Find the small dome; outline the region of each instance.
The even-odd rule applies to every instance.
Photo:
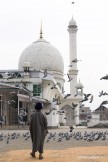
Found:
[[[73,18],[72,16],[72,18],[69,22],[69,26],[76,26],[76,22]]]
[[[23,68],[24,67],[30,67],[30,62],[24,62]]]
[[[81,84],[80,79],[76,86],[76,88],[80,88],[79,89],[84,87],[82,83]]]
[[[42,38],[39,39],[35,42],[28,46],[22,53],[19,59],[18,69],[21,70],[23,69],[24,65],[25,62],[29,62],[30,66],[30,67],[33,71],[35,69],[39,70],[42,69],[46,69],[50,71],[64,72],[64,64],[63,59],[59,51],[52,45],[48,42],[46,41]]]

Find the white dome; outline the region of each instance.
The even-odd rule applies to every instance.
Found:
[[[76,22],[73,18],[72,16],[72,18],[69,22],[69,26],[76,26]]]
[[[42,69],[46,69],[50,71],[64,72],[64,64],[63,59],[59,51],[52,45],[48,42],[43,39],[38,39],[37,41],[33,43],[24,50],[21,55],[19,59],[18,69],[21,70],[23,69],[24,65],[25,62],[29,62],[30,64],[30,68],[33,69],[39,70]]]

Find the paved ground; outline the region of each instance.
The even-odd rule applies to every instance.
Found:
[[[71,133],[69,127],[61,127],[63,128],[55,129],[49,129],[49,132],[47,136],[46,136],[44,148],[44,162],[108,162],[108,128],[104,129],[98,129],[76,128]],[[37,154],[37,158],[34,159],[30,157],[30,154],[32,145],[29,132],[28,126],[24,127],[12,126],[3,126],[3,128],[0,128],[0,162],[28,162],[39,161],[38,156]],[[94,133],[98,132],[98,133],[102,134],[102,132],[106,134],[106,139],[102,139],[102,137],[97,140],[89,140],[89,137],[87,141],[84,138],[84,133],[87,132],[87,134]],[[80,134],[82,138],[79,139],[78,136],[76,137],[77,134]],[[70,139],[66,139],[67,135],[71,135]],[[62,136],[64,138],[59,138]],[[52,136],[55,134],[55,137]],[[59,140],[62,139],[62,141]]]
[[[47,136],[46,136],[44,148],[46,150],[61,150],[74,147],[80,147],[101,146],[108,146],[108,128],[102,129],[95,129],[79,128],[75,128],[72,133],[71,133],[69,128],[67,127],[61,127],[63,128],[55,129],[49,129],[49,132]],[[0,153],[1,153],[12,150],[30,149],[31,149],[31,141],[28,126],[25,128],[20,127],[19,130],[16,126],[14,127],[0,128],[0,135],[4,134],[3,135],[3,141],[1,138],[0,143]],[[87,133],[96,132],[106,132],[106,139],[104,140],[100,139],[91,141],[91,140],[78,139],[75,138],[74,134],[80,133],[83,137],[85,130]],[[61,140],[59,133],[66,134],[66,133],[70,134],[73,134],[71,138],[70,139],[62,138],[62,141],[58,141]],[[16,134],[14,139],[12,139],[12,135],[13,133]],[[50,134],[54,134],[55,132],[55,137],[51,137]],[[8,141],[8,135],[10,135],[11,139],[10,137]]]

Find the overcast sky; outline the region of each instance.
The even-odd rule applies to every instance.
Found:
[[[108,0],[75,0],[74,6],[71,4],[72,0],[1,0],[0,3],[0,70],[9,69],[18,69],[18,61],[21,54],[24,49],[33,42],[39,38],[40,27],[41,19],[43,26],[43,37],[58,49],[63,57],[65,66],[65,73],[67,72],[69,63],[69,40],[68,33],[67,29],[69,21],[73,14],[73,16],[76,21],[78,26],[77,39],[77,59],[83,60],[78,63],[78,68],[79,72],[78,77],[84,86],[84,93],[92,93],[94,96],[94,100],[91,105],[87,102],[85,102],[85,106],[90,106],[92,110],[98,107],[103,100],[107,100],[108,96],[98,97],[99,92],[103,90],[108,93],[108,80],[100,80],[100,78],[108,73]]]

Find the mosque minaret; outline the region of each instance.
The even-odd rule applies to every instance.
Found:
[[[72,67],[70,66],[69,72],[69,76],[73,78],[72,82],[70,82],[70,93],[73,97],[76,93],[76,89],[75,89],[77,82],[77,76],[78,72],[77,67],[77,61],[76,63],[72,63],[72,60],[77,59],[77,39],[76,37],[78,28],[77,27],[76,22],[73,18],[72,16],[72,18],[69,22],[68,30],[69,34],[69,55],[70,65],[72,65]]]

